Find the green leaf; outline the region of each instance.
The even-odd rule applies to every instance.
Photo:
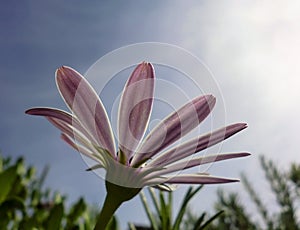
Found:
[[[0,183],[1,187],[0,192],[0,204],[5,200],[9,193],[17,177],[17,167],[15,166],[13,166],[4,171],[0,174]]]
[[[25,219],[23,218],[19,225],[21,228],[19,229],[26,230],[34,230],[41,229],[41,226],[38,225],[38,223],[35,218],[31,218]]]
[[[141,191],[140,194],[140,198],[142,202],[143,206],[145,210],[149,220],[152,228],[154,229],[152,230],[158,230],[158,224],[155,219],[153,213],[151,211],[145,195],[143,191]]]
[[[80,198],[77,203],[72,206],[70,211],[67,217],[68,224],[68,227],[74,226],[79,218],[83,215],[87,208],[87,206],[83,199],[84,198]]]
[[[20,198],[16,197],[13,197],[6,200],[0,205],[0,229],[13,229],[8,227],[9,222],[11,226],[12,222],[14,224],[16,223],[17,211],[21,211],[23,213],[25,210],[25,206],[23,202]]]
[[[17,175],[13,184],[11,187],[9,194],[9,196],[17,196],[21,198],[26,199],[27,191],[26,187],[24,185],[24,178],[21,177],[23,176]]]
[[[197,230],[200,225],[201,227],[201,224],[203,221],[206,215],[205,211],[197,220],[194,225],[194,226],[193,230]]]
[[[159,193],[160,197],[160,202],[161,206],[160,213],[162,229],[165,229],[166,230],[171,228],[170,219],[168,213],[168,205],[166,204],[163,192],[160,191]]]
[[[3,170],[3,159],[0,153],[0,174]]]
[[[0,219],[1,217],[0,225],[0,229],[7,229],[8,227],[8,225],[10,221],[9,215],[8,217],[7,213],[0,212]]]
[[[135,226],[133,225],[135,224],[129,223],[128,226],[130,230],[137,230]]]
[[[16,167],[17,165],[17,171],[18,175],[24,175],[26,171],[25,167],[24,160],[21,156],[18,160],[17,158]]]
[[[106,228],[106,230],[118,230],[119,229],[117,220],[115,216],[113,216],[113,217],[108,224]]]
[[[34,167],[30,167],[27,169],[26,176],[28,180],[33,179],[36,173],[36,169]]]
[[[3,202],[0,207],[1,212],[9,212],[18,210],[25,211],[25,207],[24,200],[23,200],[18,197],[11,197]]]
[[[152,187],[149,187],[148,190],[150,194],[150,196],[152,200],[152,202],[153,202],[157,213],[158,213],[160,212],[159,203],[154,190]]]
[[[196,230],[202,230],[206,228],[210,223],[221,215],[224,211],[222,210],[217,213],[204,223],[205,224],[200,227],[195,229]]]
[[[168,219],[169,223],[169,227],[171,230],[172,220],[172,204],[173,198],[172,194],[174,193],[170,192],[167,192],[168,198],[168,202],[167,207],[168,215],[169,221]]]
[[[60,229],[61,223],[63,216],[64,212],[64,208],[63,203],[58,203],[60,204],[56,204],[52,209],[47,220],[46,221],[46,227],[45,225],[46,230]]]
[[[189,188],[186,194],[179,210],[180,210],[176,217],[175,222],[173,228],[174,230],[178,230],[180,229],[180,225],[184,215],[185,214],[188,203],[193,196],[201,190],[203,186],[201,186],[203,185],[199,186],[195,189],[192,187]]]

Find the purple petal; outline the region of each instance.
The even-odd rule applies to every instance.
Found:
[[[52,108],[33,108],[28,110],[24,113],[31,115],[43,116],[47,118],[49,121],[63,132],[67,133],[70,136],[74,138],[74,134],[72,134],[72,132],[78,130],[80,132],[88,139],[92,142],[96,143],[96,141],[85,129],[80,123],[77,119],[77,118],[66,112],[58,109]],[[73,127],[73,131],[72,131],[71,127]]]
[[[49,122],[51,123],[57,128],[63,132],[61,133],[64,133],[73,138],[74,139],[76,138],[74,132],[75,132],[71,127],[70,125],[69,125],[65,122],[61,120],[54,118],[50,117],[46,117]]]
[[[76,150],[85,155],[99,162],[100,162],[102,157],[101,154],[96,155],[93,153],[100,153],[94,147],[93,139],[81,125],[75,117],[68,113],[64,111],[56,109],[48,108],[34,108],[26,111],[26,114],[42,116],[45,116],[49,122],[62,131],[61,138]]]
[[[118,126],[119,138],[119,146],[121,150],[126,156],[128,161],[132,155],[143,136],[147,127],[149,119],[151,112],[153,102],[154,86],[154,70],[151,64],[143,62],[137,66],[131,75],[126,84],[124,88],[120,103],[119,112]]]
[[[73,148],[84,155],[94,160],[102,165],[104,165],[103,161],[101,161],[98,157],[93,154],[93,152],[88,149],[87,148],[76,143],[74,139],[73,139],[67,135],[63,133],[61,135],[62,140],[63,140]]]
[[[226,183],[239,182],[239,180],[238,179],[234,179],[219,177],[212,176],[204,174],[190,174],[186,175],[180,175],[173,177],[170,179],[164,182],[164,183],[179,184],[215,184]]]
[[[72,123],[72,119],[75,119],[72,115],[62,110],[57,109],[53,108],[48,108],[42,107],[40,108],[32,108],[25,111],[26,114],[33,115],[41,116],[52,117],[59,119],[66,122],[67,123],[71,125]]]
[[[99,152],[93,147],[94,145],[90,139],[85,136],[79,131],[73,127],[71,127],[66,123],[65,122],[55,118],[47,117],[47,120],[51,123],[56,127],[61,130],[63,134],[65,134],[71,138],[76,142],[86,148],[92,152]]]
[[[176,111],[169,116],[154,128],[152,132],[147,136],[133,159],[132,164],[134,165],[144,161],[150,158],[160,151],[173,143],[185,135],[197,126],[207,117],[214,106],[216,101],[212,95],[207,95],[198,97],[186,104],[177,111]]]
[[[148,165],[152,167],[160,165],[161,167],[167,165],[182,159],[202,150],[214,145],[230,137],[236,133],[246,128],[248,124],[242,123],[238,123],[236,124],[230,125],[226,127],[205,135],[193,139],[171,149],[163,153],[158,157],[150,162]]]
[[[206,156],[200,157],[194,158],[196,159],[187,160],[172,164],[173,165],[167,165],[165,170],[163,170],[159,172],[154,175],[154,173],[150,176],[155,176],[164,174],[168,174],[174,172],[186,169],[205,164],[214,162],[226,160],[236,158],[245,157],[250,155],[252,154],[244,152],[242,153],[233,153],[219,154]]]
[[[56,75],[56,79],[58,88],[62,96],[66,103],[73,112],[80,122],[96,140],[98,145],[103,148],[109,151],[109,152],[113,157],[115,154],[115,146],[111,128],[105,109],[103,105],[98,96],[94,90],[81,74],[69,67],[63,66],[57,70]]]
[[[175,191],[176,190],[178,186],[176,185],[160,184],[158,184],[151,187],[154,188],[158,189],[162,191],[169,192]]]

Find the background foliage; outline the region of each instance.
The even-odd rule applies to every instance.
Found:
[[[218,195],[218,200],[215,205],[215,210],[224,210],[224,214],[220,216],[213,225],[210,225],[208,229],[214,230],[239,229],[253,229],[258,230],[262,229],[273,230],[296,230],[300,229],[299,222],[299,214],[298,210],[300,199],[300,165],[293,163],[288,170],[284,171],[279,168],[272,160],[268,160],[262,156],[260,158],[260,164],[265,174],[266,181],[268,182],[270,189],[270,193],[259,194],[257,191],[257,186],[253,180],[251,183],[243,173],[242,178],[242,184],[244,185],[245,189],[256,209],[254,213],[249,210],[248,205],[243,204],[240,200],[239,194],[235,193],[226,194],[223,190],[219,190]],[[271,210],[270,205],[265,202],[266,198],[270,198],[271,195],[276,201],[275,207]]]
[[[200,191],[201,187],[195,188],[190,187],[182,201],[182,205],[175,219],[175,222],[172,226],[172,215],[171,211],[172,201],[172,196],[171,192],[166,202],[163,194],[159,192],[159,198],[153,196],[154,192],[150,190],[151,197],[155,208],[151,212],[143,193],[141,196],[150,223],[150,227],[141,229],[167,230],[168,229],[184,229],[231,230],[259,230],[263,229],[272,230],[299,230],[299,215],[297,213],[300,202],[300,165],[293,163],[287,171],[280,170],[272,160],[268,160],[261,156],[260,161],[261,166],[265,174],[266,180],[270,187],[270,193],[258,194],[255,183],[248,180],[245,174],[241,174],[242,182],[248,195],[256,210],[251,212],[249,206],[241,202],[240,195],[233,192],[227,193],[222,190],[218,190],[217,195],[217,200],[215,204],[215,215],[210,216],[205,212],[200,215],[191,212],[187,204],[194,195]],[[269,210],[270,204],[266,204],[264,200],[271,195],[275,197],[276,202],[276,206],[275,210]]]
[[[255,183],[248,180],[246,175],[242,174],[242,183],[256,209],[255,213],[249,209],[249,205],[242,203],[239,194],[218,190],[214,216],[204,212],[199,215],[192,212],[189,205],[193,197],[201,191],[202,186],[189,188],[181,201],[180,209],[174,213],[172,192],[166,192],[156,191],[151,188],[147,189],[148,197],[145,192],[141,192],[140,197],[149,221],[149,226],[138,226],[133,223],[128,224],[129,229],[177,230],[182,229],[198,230],[202,229],[213,230],[238,230],[242,229],[257,230],[263,229],[272,230],[300,230],[298,209],[300,202],[300,165],[293,163],[287,171],[280,170],[272,160],[268,160],[261,156],[260,163],[270,188],[269,194],[259,194]],[[20,158],[13,162],[10,158],[3,158],[0,154],[0,229],[16,230],[21,229],[69,229],[88,230],[94,227],[98,210],[93,205],[88,205],[84,199],[80,198],[73,204],[67,204],[67,197],[61,194],[43,186],[49,168],[45,167],[42,173],[38,176],[34,167],[25,165],[24,159]],[[265,196],[271,194],[275,198],[277,207],[271,211],[265,201]],[[115,217],[107,228],[114,230],[121,229]]]
[[[54,192],[49,189],[44,189],[43,184],[48,171],[48,167],[45,168],[40,176],[38,176],[34,167],[26,167],[23,158],[19,158],[13,163],[10,158],[4,158],[0,156],[0,183],[1,187],[0,192],[0,229],[31,229],[52,229],[90,229],[94,226],[96,213],[94,208],[88,206],[83,198],[78,199],[74,204],[68,206],[66,203],[66,197],[61,195],[59,192]]]

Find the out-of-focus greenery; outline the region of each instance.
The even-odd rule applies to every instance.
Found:
[[[150,227],[140,226],[136,226],[133,224],[129,224],[129,228],[132,230],[140,230],[144,229],[153,230],[179,230],[183,229],[188,230],[200,230],[204,229],[215,219],[224,211],[219,211],[213,216],[209,218],[205,212],[198,216],[194,216],[191,212],[188,205],[193,197],[200,191],[203,186],[199,186],[195,188],[191,186],[187,191],[181,202],[181,205],[176,216],[175,215],[173,219],[173,212],[172,214],[173,206],[173,193],[171,192],[154,191],[154,188],[148,188],[148,192],[150,196],[151,201],[155,209],[152,211],[150,206],[150,202],[148,201],[144,192],[140,192],[140,197],[144,208],[150,223]]]
[[[300,197],[300,165],[294,164],[286,171],[280,170],[272,160],[268,160],[261,155],[260,160],[261,166],[265,174],[267,182],[270,186],[270,193],[259,194],[256,190],[257,186],[254,182],[250,182],[245,175],[242,175],[242,182],[254,205],[257,211],[254,216],[247,206],[243,205],[237,193],[233,193],[225,194],[221,189],[218,193],[218,200],[216,204],[216,210],[224,210],[224,215],[221,215],[213,225],[210,225],[208,229],[213,230],[226,230],[255,229],[259,230],[263,229],[272,230],[296,230],[300,229],[299,220],[299,212],[297,213],[297,207],[299,207]],[[276,200],[276,206],[271,210],[265,200],[269,200],[272,195]]]
[[[189,206],[193,197],[201,190],[202,186],[189,188],[181,201],[181,205],[176,215],[174,215],[172,206],[174,201],[172,192],[166,192],[156,191],[151,188],[147,188],[149,197],[147,200],[145,193],[141,192],[140,197],[151,226],[137,226],[131,223],[128,229],[135,230],[143,229],[164,230],[177,230],[181,229],[190,230],[202,229],[213,230],[238,230],[242,229],[257,230],[265,229],[270,230],[300,230],[298,209],[300,202],[300,164],[294,164],[286,171],[280,170],[273,161],[260,157],[261,166],[265,173],[266,179],[270,186],[270,193],[260,194],[256,192],[256,185],[248,180],[246,176],[242,174],[242,182],[245,188],[257,210],[255,215],[249,209],[249,205],[245,206],[237,193],[226,193],[222,190],[218,190],[218,199],[215,206],[216,214],[212,216],[205,213],[198,215],[192,212]],[[3,158],[0,154],[0,229],[16,230],[21,229],[28,230],[37,229],[46,230],[50,229],[85,230],[93,229],[96,222],[97,209],[87,203],[82,197],[71,205],[66,205],[66,196],[42,187],[48,171],[47,166],[38,177],[34,167],[27,167],[22,157],[13,162],[10,158]],[[273,211],[269,209],[265,199],[269,199],[269,195],[273,195],[277,206]],[[107,229],[112,230],[120,229],[116,218],[113,219]]]
[[[154,211],[151,211],[150,205],[143,193],[141,194],[141,198],[150,223],[150,227],[138,227],[131,224],[131,230],[137,229],[170,230],[184,229],[189,230],[197,229],[218,230],[260,230],[264,229],[269,230],[300,230],[300,225],[299,220],[300,216],[297,208],[300,204],[300,164],[292,164],[288,170],[284,171],[279,169],[273,161],[261,156],[260,161],[261,166],[265,174],[266,180],[270,186],[270,193],[259,194],[255,189],[257,188],[255,183],[251,183],[243,173],[242,176],[242,182],[248,195],[250,196],[252,202],[251,207],[256,207],[256,212],[249,210],[249,203],[247,206],[241,202],[239,194],[233,192],[227,193],[219,189],[217,195],[218,199],[215,205],[216,214],[207,220],[205,212],[199,216],[190,211],[187,204],[190,200],[201,188],[194,189],[190,188],[182,201],[182,205],[173,223],[172,222],[172,193],[168,193],[167,200],[161,191],[157,196],[151,188],[149,192],[151,200],[154,205]],[[272,203],[272,209],[268,208],[271,206],[264,200],[270,200],[270,195],[276,200],[276,204]]]
[[[24,162],[23,158],[19,158],[14,162],[9,158],[3,158],[0,154],[0,229],[15,230],[20,229],[24,230],[41,229],[52,229],[71,229],[69,230],[93,229],[95,222],[96,213],[95,209],[88,206],[83,198],[78,199],[78,201],[71,205],[66,206],[66,197],[57,192],[54,192],[49,189],[43,189],[43,183],[48,171],[47,167],[43,170],[42,174],[38,177],[34,167],[27,167]]]

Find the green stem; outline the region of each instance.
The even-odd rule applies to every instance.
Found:
[[[131,199],[139,193],[141,189],[139,188],[132,188],[120,186],[106,181],[106,187],[107,193],[103,207],[100,213],[95,227],[94,230],[104,230],[116,211],[120,206],[122,203]]]
[[[95,227],[94,230],[104,230],[117,209],[118,209],[123,202],[116,197],[113,197],[111,193],[107,193],[104,204],[99,216]]]

